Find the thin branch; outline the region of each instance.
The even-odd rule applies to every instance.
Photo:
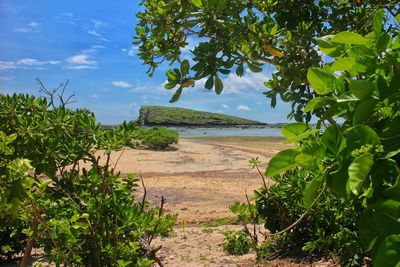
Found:
[[[119,161],[124,153],[126,149],[126,147],[124,146],[121,153],[120,154],[117,160],[114,165],[114,167],[112,171],[113,173],[116,168],[119,162]]]
[[[245,193],[248,206],[253,220],[253,235],[250,235],[254,243],[255,247],[257,247],[258,242],[258,238],[256,228],[256,217],[254,213],[252,207],[251,209],[251,205],[247,192],[247,190],[245,190]]]
[[[266,190],[269,186],[269,178],[268,181],[268,186],[265,179],[265,177],[259,168],[258,164],[257,163],[256,168],[257,170],[262,179],[264,187]]]
[[[145,202],[147,194],[147,190],[145,185],[144,182],[141,172],[139,173],[140,177],[140,178],[144,192],[141,204],[141,211],[143,211],[144,210]]]

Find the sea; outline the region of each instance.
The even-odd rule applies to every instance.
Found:
[[[212,128],[204,127],[166,127],[168,128],[177,131],[181,137],[232,137],[236,136],[243,137],[282,137],[281,128],[264,126],[265,127],[258,126],[256,127],[210,127]]]

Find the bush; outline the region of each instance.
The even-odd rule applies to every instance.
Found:
[[[158,150],[167,148],[169,145],[173,144],[177,144],[179,140],[179,134],[175,131],[162,127],[155,127],[151,129],[143,129],[142,132],[139,137],[143,145],[147,146],[151,149]]]
[[[252,242],[248,235],[243,231],[239,231],[227,231],[223,233],[225,237],[225,242],[223,245],[223,250],[233,255],[242,255],[247,254],[250,250],[252,246]]]
[[[5,240],[2,235],[0,255],[7,258],[13,253],[21,253],[24,246],[28,247],[25,253],[29,254],[29,246],[43,247],[48,261],[71,266],[148,266],[159,259],[155,255],[159,248],[152,248],[151,243],[155,236],[168,234],[175,222],[176,216],[163,214],[164,198],[159,208],[149,208],[145,200],[136,201],[132,195],[138,182],[134,174],[123,177],[110,166],[110,156],[113,150],[121,150],[124,146],[135,147],[138,127],[131,123],[124,123],[115,129],[103,130],[92,113],[86,110],[71,110],[66,108],[64,100],[57,106],[56,92],[44,90],[49,94],[49,99],[23,95],[4,96],[0,98],[0,218],[10,218],[0,224],[0,233],[5,233]],[[106,163],[102,166],[99,161],[98,153],[102,153]],[[88,170],[80,168],[83,161],[91,164]],[[24,234],[13,235],[17,231]]]
[[[276,236],[272,239],[267,239],[260,249],[259,254],[259,259],[265,259],[274,254],[283,255],[289,251],[293,252],[300,256],[302,251],[307,252],[309,256],[324,257],[333,257],[338,259],[343,266],[360,266],[366,253],[359,242],[358,226],[358,222],[361,215],[361,204],[353,205],[349,201],[344,201],[328,191],[323,194],[318,202],[310,209],[305,217],[293,228],[285,233]],[[260,219],[264,220],[266,228],[272,233],[276,233],[285,229],[290,226],[307,211],[303,198],[303,193],[309,180],[307,172],[303,170],[288,171],[285,175],[274,177],[275,184],[266,189],[262,188],[255,193],[255,198],[257,214]]]

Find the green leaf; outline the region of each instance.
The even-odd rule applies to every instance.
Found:
[[[315,92],[320,95],[325,95],[335,90],[336,88],[336,77],[332,74],[326,71],[319,68],[312,67],[308,69],[307,78]]]
[[[374,246],[375,245],[377,240],[380,233],[376,226],[375,222],[373,218],[373,209],[371,208],[367,208],[363,213],[361,216],[360,221],[359,230],[360,236],[360,240],[362,245],[367,251],[371,251],[371,250]]]
[[[333,58],[339,57],[346,53],[345,52],[344,46],[343,44],[333,43],[329,41],[331,37],[332,36],[324,36],[326,37],[319,38],[317,39],[317,43],[319,47],[320,50],[327,55]]]
[[[325,147],[322,143],[312,140],[313,141],[309,141],[302,144],[301,147],[300,153],[296,156],[295,160],[299,165],[305,169],[308,169],[316,167],[321,161],[324,157],[325,151]]]
[[[395,234],[389,236],[385,238],[385,240],[381,243],[375,258],[373,259],[374,267],[385,267],[392,266],[399,267],[400,265],[400,236],[399,234]]]
[[[331,42],[336,43],[340,43],[349,45],[353,44],[358,45],[364,45],[368,44],[368,39],[365,38],[357,33],[344,31],[345,32],[341,32],[333,36],[330,40]]]
[[[346,140],[343,135],[341,131],[334,125],[330,125],[325,131],[322,136],[322,142],[325,146],[326,147],[326,151],[325,156],[329,159],[336,159],[341,151],[343,151],[346,147]]]
[[[367,67],[357,62],[355,58],[350,57],[346,57],[344,58],[340,58],[336,60],[333,64],[330,69],[332,72],[335,71],[340,71],[344,70],[348,71],[354,75],[358,74],[360,72],[365,72],[367,69]]]
[[[244,68],[243,63],[242,63],[238,65],[236,71],[237,76],[242,77],[244,73]]]
[[[282,151],[281,151],[272,158],[268,164],[267,169],[266,167],[265,175],[269,177],[279,174],[283,173],[288,170],[293,169],[297,167],[297,163],[295,162],[295,158],[298,154],[298,151],[294,149],[287,149]]]
[[[384,14],[385,16],[384,10],[380,9],[375,14],[373,20],[373,25],[374,31],[377,36],[381,33],[383,25]]]
[[[283,127],[281,131],[283,135],[288,141],[293,143],[297,142],[305,132],[310,129],[309,125],[299,122],[297,123],[292,123]]]
[[[198,8],[202,8],[203,7],[202,0],[191,0],[192,4]]]
[[[168,82],[170,83],[166,83],[164,86],[164,88],[169,89],[170,89],[174,88],[177,84],[177,82]]]
[[[317,175],[307,184],[307,185],[304,191],[303,196],[303,200],[306,207],[307,208],[309,208],[312,204],[316,198],[318,194],[318,192],[324,181],[325,175],[321,173]]]
[[[181,64],[180,68],[183,75],[187,75],[189,73],[190,67],[189,61],[186,58]]]
[[[373,160],[373,155],[371,154],[364,154],[354,159],[352,163],[350,165],[348,171],[349,177],[348,184],[349,188],[353,194],[358,195],[359,195],[361,189],[364,183],[365,179],[371,170],[374,161]]]
[[[371,81],[365,80],[354,80],[348,79],[347,82],[348,80],[350,90],[358,99],[363,100],[371,97],[372,94],[375,88],[375,83]]]
[[[346,189],[348,180],[348,165],[345,165],[339,169],[334,172],[329,174],[327,178],[327,184],[330,189],[335,193],[340,195],[341,197],[345,198],[349,195],[348,194]]]
[[[385,189],[383,193],[385,197],[387,197],[397,201],[400,201],[400,176],[398,176],[394,185],[389,188]]]
[[[222,92],[224,87],[223,88],[223,84],[221,80],[218,76],[215,76],[215,91],[218,95],[222,93],[220,92]]]
[[[261,72],[262,70],[262,68],[255,65],[249,62],[247,64],[250,70],[251,71],[255,73]]]
[[[304,109],[305,112],[309,112],[314,110],[317,109],[322,108],[322,107],[330,104],[335,103],[335,99],[331,97],[315,97],[308,102]]]
[[[363,101],[357,105],[353,115],[353,125],[361,124],[362,123],[374,113],[375,113],[375,108],[378,102],[377,100],[373,99],[368,99],[364,101]]]
[[[392,40],[390,36],[385,32],[383,32],[378,36],[376,44],[376,48],[377,48],[379,52],[383,52],[386,51],[387,48],[390,47],[392,42],[390,41]]]
[[[177,102],[179,99],[181,95],[183,88],[181,87],[177,90],[176,91],[173,96],[170,100],[169,102],[172,103]]]
[[[400,233],[400,202],[393,200],[385,200],[374,206],[374,215],[373,217],[378,230],[384,235],[396,234]]]
[[[214,77],[212,76],[210,76],[207,80],[205,84],[205,88],[211,90],[213,88],[214,84]]]
[[[356,149],[358,149],[362,146],[368,144],[375,145],[379,145],[380,143],[379,137],[375,131],[369,127],[364,125],[358,125],[354,127],[353,127],[348,131],[347,136],[347,145],[350,152]]]
[[[274,36],[277,32],[278,30],[278,25],[276,22],[272,28],[271,28],[269,33]]]
[[[176,73],[172,70],[168,70],[166,74],[168,79],[168,81],[177,81],[178,79],[178,77]]]

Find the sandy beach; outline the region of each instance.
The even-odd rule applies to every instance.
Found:
[[[218,223],[225,219],[235,216],[229,210],[230,205],[237,201],[246,202],[245,191],[251,196],[254,190],[261,186],[262,181],[258,172],[250,167],[249,160],[253,157],[258,157],[261,162],[261,170],[263,170],[271,157],[280,150],[289,146],[282,138],[268,137],[201,137],[199,138],[185,138],[180,140],[178,144],[165,151],[134,150],[130,149],[125,150],[119,160],[116,169],[122,173],[141,173],[147,189],[147,198],[151,205],[158,205],[163,195],[166,199],[165,211],[171,213],[178,213],[178,223],[172,236],[158,239],[155,245],[159,244],[163,246],[158,254],[165,266],[216,266],[255,266],[253,253],[242,256],[231,256],[223,251],[222,246],[224,239],[223,232],[227,230],[240,230],[241,226],[228,223]],[[273,261],[267,266],[306,266],[283,261]],[[122,151],[112,154],[112,161],[115,165]],[[139,189],[136,194],[138,198],[142,197],[143,190]]]
[[[270,158],[282,148],[286,146],[281,138],[233,138],[210,137],[212,138],[191,138],[181,139],[179,143],[166,151],[157,151],[130,149],[113,153],[111,162],[115,164],[122,153],[115,169],[124,174],[129,173],[141,174],[147,189],[148,201],[153,204],[158,204],[162,195],[168,200],[165,206],[166,212],[179,213],[178,221],[193,224],[197,224],[231,216],[228,206],[235,202],[245,200],[245,190],[250,194],[261,185],[261,178],[257,171],[250,168],[249,160],[253,157],[257,157],[261,160],[263,169]],[[139,189],[138,198],[143,190]]]

